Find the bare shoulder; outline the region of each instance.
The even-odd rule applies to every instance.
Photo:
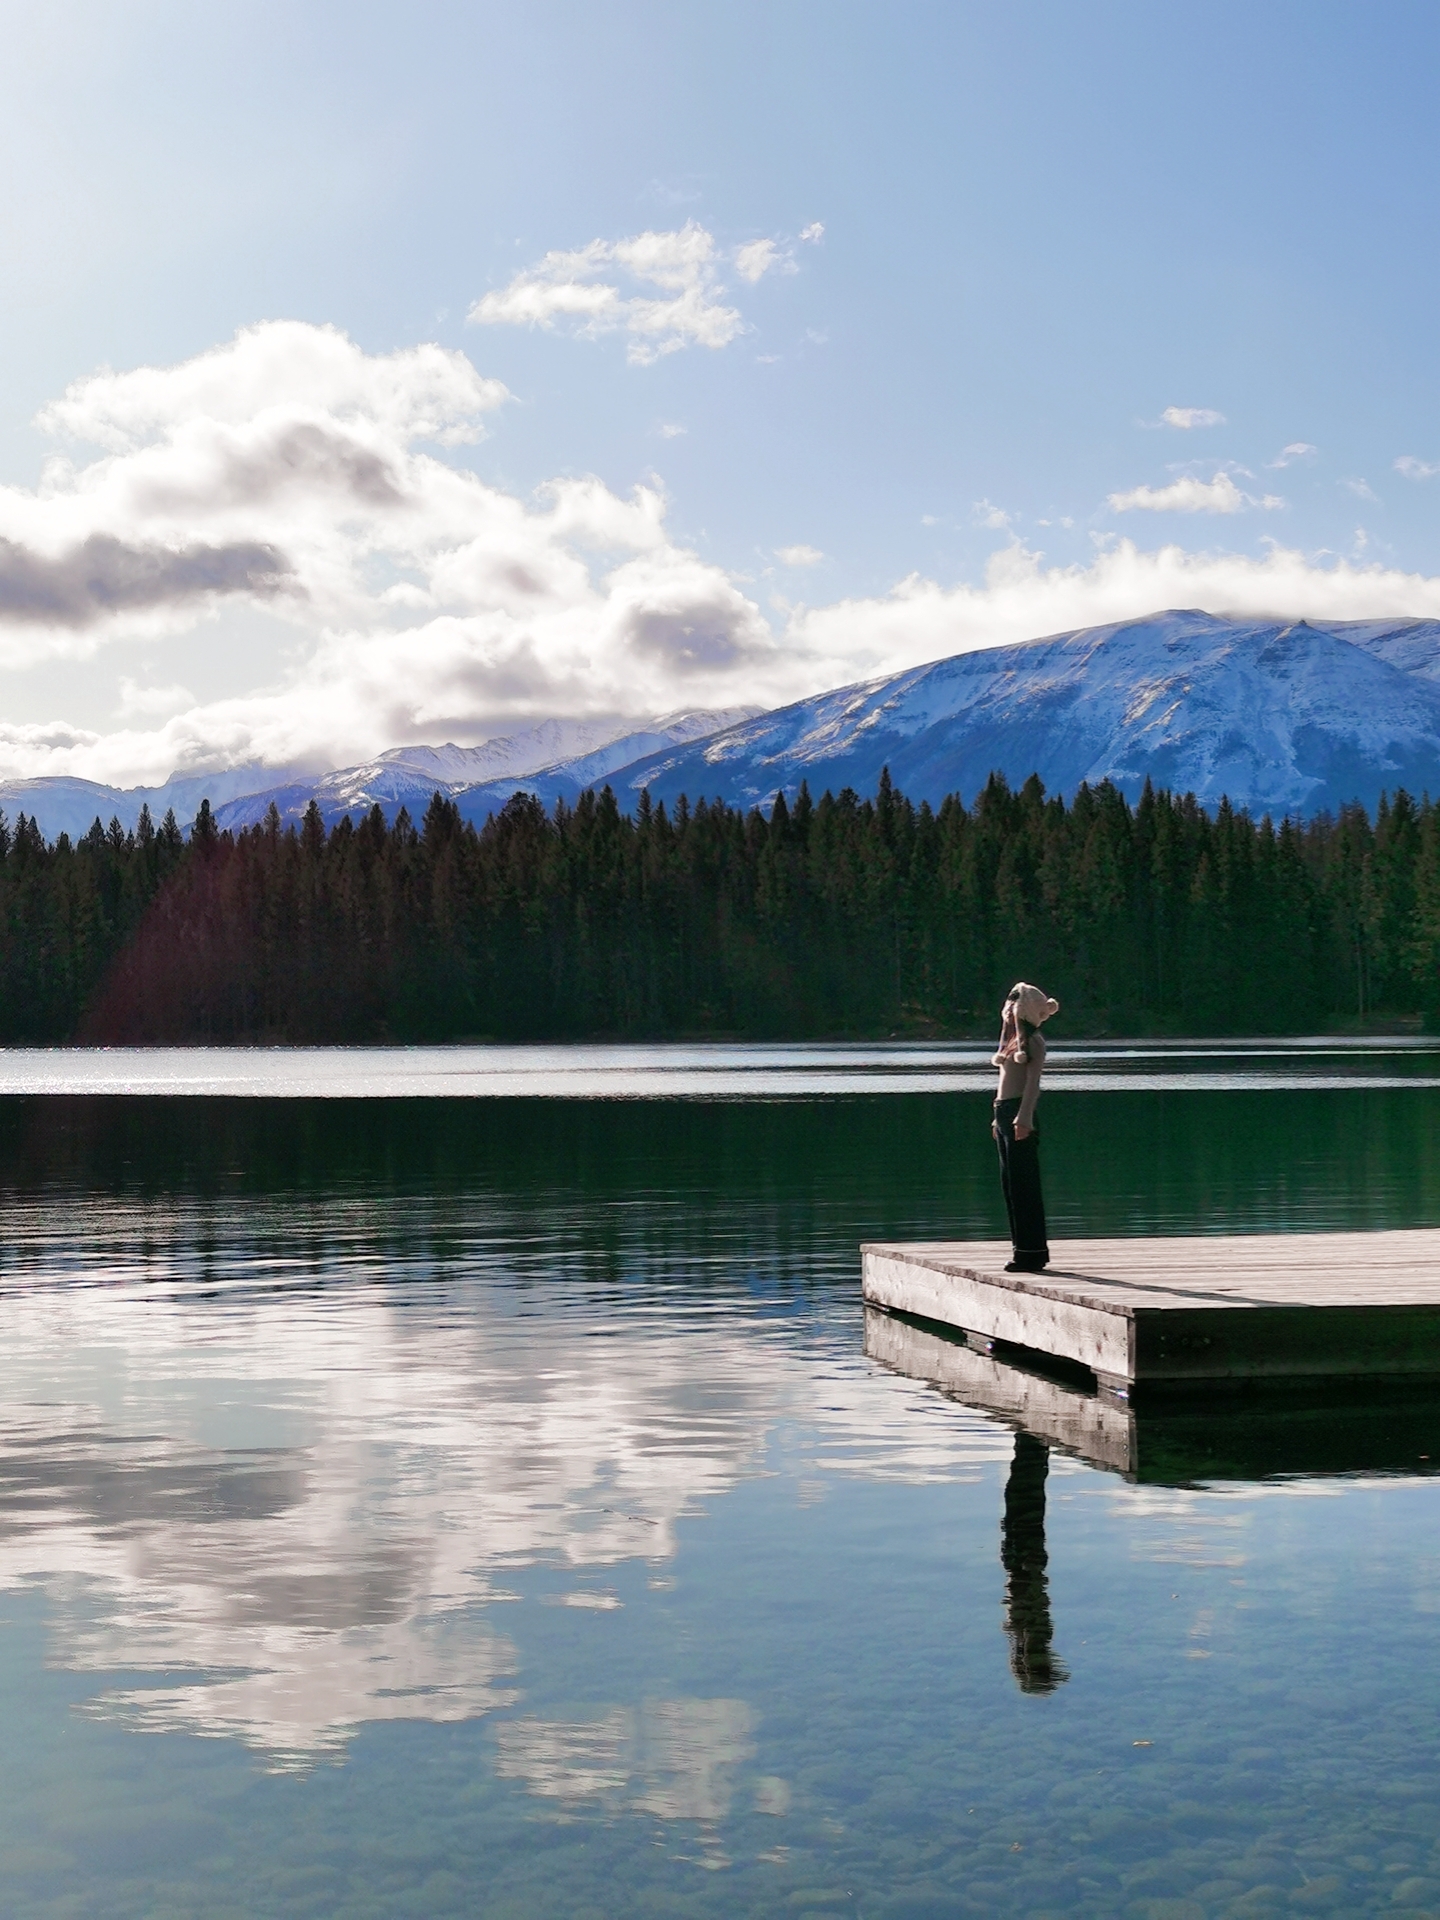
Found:
[[[1028,1050],[1037,1064],[1043,1064],[1047,1054],[1047,1047],[1045,1039],[1040,1032],[1036,1031],[1031,1037],[1028,1043]]]

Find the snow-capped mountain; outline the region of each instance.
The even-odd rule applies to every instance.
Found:
[[[767,805],[779,791],[793,797],[805,779],[814,795],[847,785],[872,794],[884,765],[907,795],[936,802],[956,790],[971,799],[994,769],[1015,785],[1037,772],[1049,791],[1071,795],[1082,781],[1111,780],[1133,797],[1148,778],[1214,806],[1224,796],[1256,812],[1311,814],[1358,798],[1372,807],[1383,790],[1440,793],[1440,621],[1294,622],[1233,619],[1180,611],[957,656],[800,702],[727,729],[687,748],[656,751],[607,776],[623,807],[632,808],[643,787],[657,800],[704,796],[740,806]]]
[[[803,779],[815,794],[849,785],[872,794],[884,765],[905,793],[935,803],[953,791],[971,799],[994,770],[1016,785],[1037,772],[1049,791],[1070,795],[1082,781],[1112,780],[1133,798],[1148,778],[1215,806],[1223,795],[1257,812],[1310,814],[1403,787],[1440,796],[1440,621],[1284,622],[1176,612],[964,654],[758,714],[753,708],[677,713],[640,726],[615,720],[551,721],[477,746],[399,747],[364,764],[315,777],[252,767],[176,777],[162,787],[122,790],[67,777],[0,784],[0,808],[34,815],[47,837],[83,834],[97,816],[132,828],[144,803],[158,821],[171,806],[184,827],[207,796],[224,826],[261,821],[273,800],[284,820],[298,821],[313,796],[329,825],[379,804],[391,820],[403,805],[418,819],[438,789],[478,824],[522,788],[551,803],[608,782],[628,810],[646,787],[656,801],[702,796],[745,807],[796,794]]]
[[[523,732],[490,740],[476,747],[414,746],[390,750],[369,762],[314,778],[268,785],[215,808],[219,825],[236,828],[259,823],[274,803],[283,822],[298,821],[314,797],[328,826],[348,814],[356,820],[377,803],[391,822],[404,806],[418,822],[436,791],[455,797],[463,815],[480,823],[519,787],[531,788],[560,766],[586,769],[563,788],[574,795],[646,753],[696,740],[754,714],[753,707],[671,714],[639,728],[617,719],[549,720]]]
[[[189,827],[202,799],[209,797],[213,806],[263,786],[273,786],[281,769],[251,766],[215,772],[178,775],[159,787],[119,788],[70,776],[46,776],[0,782],[0,807],[12,825],[21,813],[36,820],[44,837],[52,841],[65,832],[73,841],[87,832],[98,817],[105,826],[115,817],[128,832],[136,826],[142,807],[147,805],[157,826],[172,809],[181,828]]]
[[[557,769],[575,769],[573,776],[562,775],[557,790],[573,795],[648,752],[695,740],[757,714],[754,706],[678,712],[641,725],[612,716],[583,719],[548,719],[532,727],[470,747],[417,745],[392,749],[363,764],[322,774],[255,765],[205,773],[177,775],[161,786],[120,788],[65,775],[0,781],[0,807],[12,823],[21,812],[36,820],[46,839],[82,837],[98,817],[106,827],[114,817],[132,831],[145,804],[158,824],[172,808],[181,827],[188,829],[203,798],[209,798],[220,825],[235,828],[260,822],[274,801],[283,821],[299,821],[313,796],[330,826],[347,813],[357,819],[377,802],[391,821],[403,805],[418,820],[435,791],[462,796],[462,811],[479,823],[520,785],[532,785]],[[488,798],[492,785],[501,791],[498,801]]]
[[[568,753],[582,753],[610,738],[626,723],[611,717],[580,721],[551,719],[515,734],[493,738],[473,747],[415,745],[388,750],[369,762],[320,775],[277,782],[273,772],[221,806],[212,799],[221,826],[240,827],[260,822],[273,801],[283,820],[299,820],[313,796],[331,825],[347,812],[356,818],[378,803],[391,819],[402,806],[423,811],[433,793],[505,776],[522,777]]]
[[[675,713],[606,743],[598,749],[545,766],[522,779],[511,776],[481,781],[453,793],[462,815],[479,826],[491,812],[498,810],[518,790],[535,793],[549,804],[562,797],[572,802],[586,789],[604,784],[616,771],[654,753],[704,739],[720,731],[756,718],[761,710],[752,706],[722,710]]]

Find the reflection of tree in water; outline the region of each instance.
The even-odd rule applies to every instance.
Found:
[[[1053,1692],[1070,1674],[1052,1648],[1053,1628],[1048,1589],[1045,1526],[1045,1486],[1048,1469],[1048,1447],[1031,1435],[1019,1431],[1006,1487],[1001,1556],[1006,1578],[1005,1630],[1010,1643],[1010,1663],[1015,1678],[1023,1692],[1041,1694]]]

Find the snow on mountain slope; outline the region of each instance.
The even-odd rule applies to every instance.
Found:
[[[562,766],[581,769],[562,789],[572,795],[645,753],[697,739],[755,714],[753,706],[670,714],[639,728],[614,716],[581,720],[550,719],[517,733],[492,739],[474,747],[417,745],[391,749],[365,764],[320,775],[303,775],[292,769],[254,766],[200,774],[177,775],[162,786],[124,789],[63,775],[0,782],[0,807],[12,823],[21,812],[37,820],[44,836],[52,841],[62,832],[78,840],[98,817],[105,826],[116,816],[128,832],[136,826],[142,805],[148,804],[157,824],[172,807],[182,828],[189,828],[202,798],[209,798],[220,826],[235,828],[260,822],[273,801],[284,821],[299,821],[313,796],[331,826],[348,812],[356,819],[378,802],[391,821],[403,805],[418,819],[436,791],[457,795],[491,781],[503,788],[495,808],[527,777]],[[485,804],[477,815],[481,823],[493,805]]]
[[[482,780],[534,772],[567,753],[584,752],[611,738],[624,723],[613,717],[580,721],[550,719],[521,732],[488,740],[474,747],[415,745],[388,750],[369,762],[306,779],[277,782],[273,776],[238,799],[216,809],[221,827],[238,828],[260,822],[273,802],[284,821],[298,820],[315,797],[328,824],[333,824],[347,812],[356,818],[378,803],[391,820],[403,805],[418,817],[437,790],[447,793]]]
[[[175,776],[162,786],[121,789],[73,777],[50,776],[0,782],[0,805],[12,825],[21,812],[36,820],[44,837],[52,842],[63,832],[75,841],[88,831],[97,817],[106,828],[114,816],[128,832],[136,826],[142,806],[148,805],[157,826],[172,808],[181,827],[188,828],[202,798],[210,798],[213,806],[264,786],[271,787],[286,770],[251,766],[219,772]]]
[[[679,713],[618,733],[619,720],[551,721],[474,746],[409,746],[319,777],[252,767],[176,777],[161,787],[119,789],[65,776],[0,783],[0,809],[35,816],[47,838],[83,835],[96,817],[132,828],[144,803],[158,821],[170,806],[185,827],[204,796],[224,826],[260,821],[273,800],[284,820],[298,820],[313,796],[329,824],[379,804],[391,820],[403,805],[418,819],[436,789],[448,793],[477,825],[521,787],[551,802],[608,781],[628,809],[647,785],[656,800],[701,795],[748,807],[809,786],[873,793],[883,765],[913,798],[973,797],[993,769],[1016,785],[1037,771],[1049,790],[1070,794],[1084,780],[1111,779],[1133,797],[1148,777],[1214,805],[1224,795],[1252,810],[1306,814],[1403,786],[1440,795],[1440,620],[1301,622],[1234,620],[1190,610],[969,653],[756,715],[753,708]]]
[[[561,797],[573,802],[587,788],[601,785],[614,771],[652,753],[692,742],[756,717],[760,710],[752,706],[713,711],[680,712],[662,717],[649,726],[627,734],[591,752],[550,765],[527,776],[488,780],[454,791],[462,815],[479,826],[492,811],[497,811],[517,790],[535,793],[549,805]]]
[[[937,802],[951,791],[972,797],[994,769],[1016,785],[1037,771],[1048,790],[1071,794],[1081,782],[1110,779],[1134,797],[1148,778],[1214,805],[1224,796],[1257,812],[1308,814],[1358,798],[1372,806],[1382,790],[1440,791],[1440,622],[1291,623],[1225,619],[1192,610],[966,654],[804,701],[726,730],[689,748],[652,753],[609,776],[623,807],[632,807],[643,787],[657,800],[703,795],[743,806],[769,803],[779,790],[792,797],[805,779],[814,794],[846,785],[873,794],[882,766],[911,797]]]
[[[299,821],[313,796],[328,826],[348,814],[356,820],[377,803],[391,822],[404,806],[418,822],[436,791],[455,797],[463,814],[481,822],[521,785],[530,786],[556,765],[583,764],[587,774],[566,789],[575,793],[646,752],[696,739],[753,712],[754,708],[673,714],[637,730],[633,726],[616,736],[617,719],[549,720],[522,733],[490,740],[474,748],[418,746],[393,749],[364,764],[308,780],[292,781],[256,791],[215,809],[220,826],[237,828],[261,822],[273,801],[283,821]],[[500,799],[486,798],[476,814],[470,795],[479,791],[488,796],[492,788],[500,789]]]
[[[437,779],[450,786],[470,785],[478,781],[534,771],[567,756],[584,753],[615,739],[618,729],[628,725],[621,717],[612,715],[584,720],[549,719],[519,733],[491,739],[471,748],[452,745],[401,747],[382,754],[370,765],[405,768],[420,777]]]
[[[1393,665],[1425,678],[1440,681],[1440,621],[1415,619],[1407,621],[1338,623],[1329,629]]]

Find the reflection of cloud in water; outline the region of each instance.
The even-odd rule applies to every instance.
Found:
[[[140,1731],[232,1735],[268,1752],[277,1766],[300,1765],[341,1748],[358,1720],[401,1719],[462,1720],[515,1701],[517,1691],[494,1683],[514,1669],[514,1650],[505,1639],[470,1622],[447,1623],[442,1629],[422,1620],[407,1620],[396,1633],[378,1629],[311,1635],[280,1630],[240,1637],[231,1660],[264,1659],[269,1665],[231,1678],[206,1678],[185,1686],[107,1690],[94,1704],[93,1711]],[[122,1641],[86,1650],[102,1657],[72,1661],[77,1666],[131,1664]]]
[[[644,1703],[638,1710],[618,1708],[590,1720],[546,1721],[528,1716],[499,1724],[497,1773],[524,1781],[531,1792],[553,1799],[628,1808],[669,1820],[719,1821],[728,1814],[736,1787],[736,1773],[754,1754],[756,1715],[744,1701],[724,1698],[660,1700]]]
[[[568,1810],[601,1808],[610,1813],[629,1811],[669,1822],[694,1822],[700,1829],[701,1851],[690,1856],[700,1866],[717,1869],[730,1864],[717,1832],[738,1797],[754,1813],[782,1816],[790,1810],[790,1784],[774,1775],[747,1776],[744,1770],[757,1751],[753,1736],[759,1716],[742,1700],[679,1698],[644,1702],[638,1709],[617,1708],[581,1721],[549,1721],[529,1716],[498,1723],[496,1774],[522,1782],[528,1791]]]
[[[53,1659],[76,1670],[158,1676],[102,1695],[93,1708],[139,1728],[237,1736],[283,1767],[337,1751],[364,1720],[466,1718],[516,1699],[516,1650],[494,1621],[508,1569],[540,1564],[587,1574],[633,1561],[657,1567],[676,1553],[676,1524],[768,1465],[777,1434],[803,1472],[921,1480],[964,1477],[1008,1452],[1008,1437],[907,1381],[873,1377],[856,1351],[817,1352],[795,1328],[717,1304],[578,1298],[559,1287],[530,1292],[460,1276],[410,1299],[379,1288],[162,1300],[127,1286],[23,1289],[7,1298],[6,1400],[0,1407],[0,1587],[43,1581],[53,1608]],[[738,1719],[725,1736],[653,1707],[625,1734],[626,1777],[667,1805],[719,1796],[727,1759],[698,1774],[673,1756],[742,1740]]]

